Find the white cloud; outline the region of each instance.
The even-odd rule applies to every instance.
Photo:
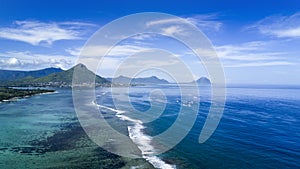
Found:
[[[193,24],[202,30],[211,31],[211,30],[216,31],[217,31],[221,28],[222,24],[223,23],[217,20],[217,15],[213,14],[204,14],[202,15],[195,15],[191,17],[182,18],[178,18],[164,19],[151,21],[147,23],[146,24],[147,27],[159,25],[175,25],[173,24],[179,25],[185,23],[191,23]]]
[[[99,26],[93,23],[81,22],[68,21],[66,22],[60,22],[59,25],[72,26],[75,28],[86,26],[91,27],[97,27]]]
[[[66,51],[66,52],[73,56],[79,56],[80,54],[81,48],[69,48],[64,50]]]
[[[238,64],[234,64],[231,65],[229,64],[224,67],[252,67],[267,66],[284,66],[293,65],[295,64],[290,62],[284,61],[271,61],[267,62],[254,62],[246,63]]]
[[[264,46],[267,45],[263,42],[259,41],[253,41],[255,42],[250,42],[237,45],[228,45],[220,46],[216,47],[217,52],[219,57],[223,59],[233,60],[242,61],[250,61],[269,60],[274,60],[279,59],[279,56],[284,53],[272,52],[266,52]]]
[[[206,15],[194,15],[196,16],[186,18],[187,20],[191,22],[195,25],[201,29],[208,30],[210,30],[219,31],[222,25],[222,22],[218,21],[217,18],[218,18],[216,14],[208,14]]]
[[[150,21],[146,23],[145,22],[145,26],[151,29],[152,28],[156,29],[162,34],[168,36],[179,36],[188,37],[187,35],[193,36],[191,35],[195,32],[192,31],[196,31],[192,26],[192,28],[187,24],[191,24],[198,28],[199,30],[204,32],[207,33],[215,32],[219,31],[222,25],[222,22],[218,20],[217,15],[213,14],[204,14],[202,15],[195,15],[190,17],[176,18],[164,18]]]
[[[14,51],[10,52],[0,53],[1,60],[0,61],[0,69],[21,70],[33,70],[45,68],[50,67],[59,67],[65,69],[72,67],[75,63],[76,58],[74,57],[67,56],[63,55],[40,54],[29,52],[28,51],[24,52],[17,52]]]
[[[94,24],[75,22],[66,22],[58,23],[54,22],[48,23],[36,21],[16,21],[13,26],[9,27],[4,27],[0,28],[0,38],[8,39],[13,40],[29,43],[36,46],[45,44],[50,45],[54,42],[56,41],[63,40],[68,40],[81,39],[82,34],[79,30],[84,26],[91,26]]]
[[[283,66],[290,65],[294,64],[286,60],[285,56],[288,54],[286,53],[271,51],[269,51],[267,47],[267,42],[257,41],[253,41],[255,42],[250,42],[237,45],[227,45],[215,47],[219,57],[220,57],[226,67],[241,67],[268,66],[277,66],[281,65]]]
[[[162,28],[162,33],[167,35],[171,36],[177,33],[180,34],[182,34],[184,32],[182,28],[178,26],[169,26],[171,27]]]
[[[139,34],[132,37],[131,38],[135,40],[147,40],[152,39],[158,36],[154,34],[144,33],[146,34]]]
[[[136,45],[118,45],[113,47],[109,46],[102,46],[98,45],[100,46],[85,46],[81,52],[81,55],[84,57],[93,57],[95,58],[101,56],[106,56],[104,55],[111,56],[115,56],[120,57],[129,56],[139,52],[151,49],[152,48],[138,46]],[[79,49],[67,50],[70,54],[77,55],[75,54],[79,55],[81,49],[77,48]],[[109,51],[108,52],[108,53],[105,52]]]
[[[281,38],[300,38],[300,12],[298,13],[293,14],[295,15],[288,16],[284,16],[280,15],[276,16],[271,16],[261,20],[255,24],[247,28],[250,29],[258,29],[260,33],[271,36],[273,36]]]
[[[18,65],[20,63],[18,59],[14,57],[13,58],[9,58],[6,63],[9,65]]]
[[[150,48],[138,46],[132,45],[118,45],[120,46],[115,46],[111,51],[109,54],[109,55],[114,56],[128,56],[136,53],[141,52],[145,50],[149,50]]]
[[[151,21],[146,23],[146,26],[149,27],[157,25],[161,25],[170,24],[178,23],[180,24],[186,22],[186,20],[179,18],[173,18],[169,19],[164,19]]]
[[[278,37],[300,37],[300,26],[296,28],[292,28],[285,30],[280,30],[273,32],[276,34],[277,34]]]

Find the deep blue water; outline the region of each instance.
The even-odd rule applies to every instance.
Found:
[[[195,124],[186,137],[175,147],[169,151],[159,156],[163,160],[168,163],[175,164],[177,168],[300,168],[300,92],[299,88],[292,89],[273,86],[272,88],[264,87],[232,87],[227,89],[227,99],[223,116],[216,131],[208,141],[202,144],[198,144],[198,138],[208,112],[210,105],[210,92],[209,88],[200,89],[201,93],[201,99],[199,111]],[[165,110],[159,118],[149,123],[142,124],[147,127],[142,131],[146,134],[154,137],[166,130],[174,123],[177,117],[176,112],[178,112],[181,106],[177,101],[184,102],[184,100],[180,100],[180,94],[177,87],[160,86],[159,88],[164,91],[167,97],[167,104]],[[129,96],[134,107],[140,111],[147,111],[150,107],[150,101],[148,97],[151,90],[158,88],[156,85],[152,87],[136,87],[131,90]],[[107,106],[114,106],[109,104],[109,101],[105,101]],[[127,116],[134,117],[128,112]],[[126,104],[123,109],[126,111]]]
[[[277,89],[237,88],[228,88],[227,99],[223,117],[217,129],[214,134],[208,141],[203,144],[198,144],[197,139],[203,124],[205,115],[208,111],[209,102],[204,102],[200,104],[204,106],[200,110],[196,124],[187,137],[166,156],[175,160],[179,157],[180,163],[189,168],[300,168],[300,90],[298,89]]]

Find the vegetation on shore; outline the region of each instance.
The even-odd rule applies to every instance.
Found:
[[[43,93],[54,92],[54,90],[38,89],[17,89],[6,87],[0,87],[0,101],[10,100],[11,99],[16,98],[20,98],[28,96],[30,96]]]

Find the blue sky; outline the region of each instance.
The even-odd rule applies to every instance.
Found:
[[[64,0],[56,1],[28,1],[2,0],[0,8],[0,69],[7,69],[30,70],[51,67],[61,67],[65,69],[72,67],[75,63],[80,50],[87,40],[93,33],[106,24],[120,17],[139,12],[163,12],[179,16],[191,22],[204,32],[214,46],[223,64],[226,77],[228,83],[275,84],[300,84],[300,47],[300,1],[293,0],[243,1],[230,0],[218,1],[214,0],[206,1],[159,1],[155,0],[146,2],[140,0],[120,1],[68,1]],[[206,75],[202,67],[190,60],[185,49],[167,37],[153,36],[156,38],[136,38],[125,40],[115,48],[115,55],[128,54],[151,47],[160,47],[180,55],[195,71],[195,78]],[[111,76],[111,68],[119,62],[113,57],[107,59],[107,64],[99,74],[103,76]]]

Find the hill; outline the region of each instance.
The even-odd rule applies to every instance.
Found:
[[[155,76],[139,78],[132,78],[124,76],[120,76],[116,78],[107,78],[108,81],[109,79],[109,81],[114,83],[115,84],[128,84],[130,83],[132,85],[155,84],[166,84],[170,83],[168,81],[164,79],[160,79]]]
[[[78,82],[80,78],[80,83],[84,83],[90,81],[90,79],[91,79],[95,78],[95,82],[97,86],[98,85],[110,84],[110,82],[104,78],[100,77],[101,76],[96,75],[91,71],[84,65],[82,64],[78,64],[70,69],[62,72],[51,74],[47,76],[31,80],[34,84],[44,84],[58,86],[56,85],[65,86],[70,86],[72,85],[73,77],[73,73],[75,69],[79,73],[73,78]]]
[[[195,82],[199,85],[210,85],[211,83],[209,79],[205,77],[202,77],[200,78]]]
[[[0,81],[10,81],[22,79],[33,77],[31,78],[37,78],[49,75],[53,73],[55,73],[62,72],[63,70],[59,68],[46,68],[46,69],[31,71],[24,71],[6,70],[0,70]]]

